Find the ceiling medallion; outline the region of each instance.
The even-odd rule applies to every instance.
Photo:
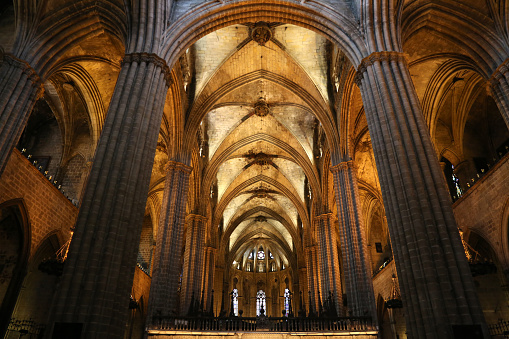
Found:
[[[263,117],[269,114],[270,112],[269,108],[265,100],[266,99],[260,98],[254,105],[254,112],[257,116],[262,117]]]
[[[263,22],[259,23],[258,23],[252,28],[251,33],[251,37],[253,41],[257,42],[260,46],[264,46],[272,37],[272,32],[267,24]]]

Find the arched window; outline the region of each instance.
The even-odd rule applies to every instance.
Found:
[[[234,315],[237,316],[238,316],[238,291],[237,289],[233,289],[232,294],[233,303]]]
[[[454,172],[454,167],[455,166],[451,165],[453,172],[451,176],[452,176],[452,179],[454,186],[457,197],[461,197],[463,194],[463,192],[459,185],[459,180],[455,173]]]
[[[288,317],[290,310],[290,290],[287,288],[286,287],[284,294],[284,304],[286,312],[285,315],[286,316]]]
[[[265,263],[263,262],[258,262],[258,272],[261,273],[265,272]]]
[[[266,296],[264,291],[263,290],[259,290],[257,293],[256,300],[256,315],[258,316],[262,315],[266,315]]]

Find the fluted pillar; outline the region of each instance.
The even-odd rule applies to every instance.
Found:
[[[347,162],[343,162],[331,168],[334,180],[334,186],[339,218],[339,230],[343,260],[343,271],[345,283],[345,288],[347,297],[348,309],[352,316],[361,316],[370,315],[375,321],[376,315],[376,306],[372,282],[372,275],[367,248],[367,244],[364,226],[361,216],[361,209],[357,181],[352,160]]]
[[[183,270],[181,293],[181,314],[186,314],[188,311],[191,303],[193,293],[197,301],[200,300],[202,293],[202,279],[204,271],[204,244],[205,230],[207,218],[203,216],[194,214],[189,214],[186,218],[187,227],[186,238],[186,243],[184,255]]]
[[[478,301],[471,274],[464,253],[452,210],[451,203],[421,109],[408,69],[404,54],[396,52],[375,52],[363,60],[358,68],[356,79],[361,91],[377,166],[404,305],[409,338],[453,338],[452,325],[484,324],[483,314]],[[482,325],[486,335],[485,325]]]
[[[54,318],[56,332],[61,323],[75,323],[82,326],[81,338],[122,338],[128,314],[128,308],[138,247],[155,150],[163,111],[165,97],[169,84],[169,70],[164,61],[153,54],[138,53],[125,55],[101,135],[77,220],[75,230],[61,280],[60,289],[56,295]]]
[[[509,57],[498,67],[492,76],[489,80],[489,88],[492,95],[509,129]]]
[[[202,290],[204,290],[205,296],[205,307],[208,312],[214,311],[211,308],[211,302],[212,292],[214,288],[214,275],[215,271],[216,249],[210,246],[205,248],[204,253],[205,258],[204,261],[205,265],[203,281]],[[214,298],[218,298],[217,294]],[[218,291],[219,294],[222,291]]]
[[[343,315],[343,313],[341,278],[339,256],[337,245],[338,245],[336,233],[334,226],[334,217],[332,213],[327,213],[315,217],[316,228],[317,232],[318,252],[321,282],[321,291],[322,303],[324,303],[331,291],[333,293],[338,315]]]
[[[191,171],[191,167],[181,163],[173,161],[169,161],[167,167],[166,180],[164,189],[162,206],[156,241],[156,246],[154,260],[154,266],[148,305],[148,312],[147,323],[149,327],[155,315],[170,316],[177,314],[177,293],[180,277],[180,259],[182,247],[182,240],[185,221],[185,211],[189,186],[189,176]]]
[[[320,275],[320,271],[318,266],[316,245],[312,245],[305,248],[305,254],[307,275],[308,287],[308,293],[310,294],[304,296],[308,301],[309,312],[313,311],[316,312],[318,311],[318,301],[320,290],[319,285]]]
[[[0,160],[0,175],[2,174],[8,158],[21,135],[36,101],[43,93],[43,85],[41,80],[36,71],[26,62],[17,58],[11,54],[0,54]]]

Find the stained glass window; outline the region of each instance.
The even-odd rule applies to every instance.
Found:
[[[257,256],[257,257],[259,260],[263,260],[265,258],[265,254],[263,250],[259,250]]]
[[[259,262],[258,265],[258,272],[262,273],[265,272],[265,263],[263,262]]]
[[[460,197],[464,194],[463,193],[459,185],[459,179],[453,171],[452,176],[452,180],[454,184],[456,191],[457,196]],[[452,164],[452,169],[454,172],[454,167]]]
[[[266,315],[266,296],[264,291],[263,290],[259,290],[257,293],[256,300],[256,315],[259,316],[262,314],[261,310],[263,307],[263,315]]]
[[[238,316],[238,291],[237,289],[233,289],[232,293],[233,303],[234,312],[235,316]]]
[[[284,303],[286,312],[285,316],[288,316],[290,311],[290,290],[287,288],[286,287],[284,294]]]

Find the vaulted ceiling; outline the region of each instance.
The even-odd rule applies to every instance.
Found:
[[[191,114],[203,116],[200,125],[200,155],[204,164],[201,188],[207,195],[201,202],[208,198],[212,212],[212,227],[222,235],[219,240],[221,247],[230,251],[233,259],[253,243],[271,247],[289,261],[295,260],[294,247],[300,246],[303,223],[309,224],[310,201],[321,197],[317,159],[324,155],[324,141],[319,131],[323,130],[316,111],[332,120],[327,83],[329,68],[327,60],[330,46],[325,38],[306,29],[291,25],[258,23],[254,25],[236,25],[221,29],[200,39],[185,54],[194,80],[187,90],[192,98]]]

